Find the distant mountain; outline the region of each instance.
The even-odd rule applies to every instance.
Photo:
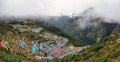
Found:
[[[120,39],[120,24],[114,23],[109,23],[104,21],[108,20],[103,17],[99,16],[95,13],[94,8],[90,8],[79,14],[79,15],[72,18],[71,18],[68,16],[62,16],[50,17],[46,19],[42,18],[36,18],[32,19],[26,18],[19,19],[15,18],[9,19],[10,18],[5,19],[1,19],[1,21],[12,21],[10,22],[0,22],[0,33],[4,35],[3,37],[0,37],[2,39],[8,38],[10,45],[12,48],[12,50],[6,50],[0,47],[0,53],[1,53],[0,57],[0,61],[7,62],[24,62],[26,61],[37,62],[30,53],[28,53],[29,49],[28,51],[29,45],[29,43],[27,43],[28,45],[27,45],[28,47],[23,49],[20,49],[19,48],[17,42],[12,42],[19,39],[18,38],[18,37],[25,38],[29,41],[37,39],[41,42],[48,40],[43,37],[39,37],[39,35],[30,31],[21,33],[19,30],[15,29],[13,30],[12,24],[19,25],[27,25],[27,27],[36,27],[43,28],[43,30],[38,34],[43,34],[44,32],[48,32],[53,34],[56,35],[67,38],[70,42],[67,44],[70,45],[81,46],[90,45],[90,47],[82,51],[75,55],[69,55],[62,59],[54,59],[49,62],[119,62],[120,60]],[[20,50],[18,51],[18,49]],[[40,62],[42,62],[41,60]],[[94,45],[91,45],[92,44]]]
[[[86,10],[81,13],[77,16],[71,19],[72,20],[67,20],[66,22],[60,29],[67,33],[72,35],[75,36],[76,36],[84,41],[85,43],[89,44],[93,44],[98,41],[105,39],[107,36],[111,35],[111,34],[114,30],[119,28],[118,26],[120,25],[116,23],[111,23],[106,22],[104,21],[109,20],[104,18],[105,17],[99,16],[98,16],[94,9],[95,8],[90,8]]]
[[[54,25],[59,28],[61,28],[67,21],[71,19],[70,16],[52,16],[54,17],[49,17],[49,19],[47,21],[48,23]]]

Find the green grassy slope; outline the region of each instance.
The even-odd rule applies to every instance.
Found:
[[[52,61],[54,62],[58,61],[56,62],[120,62],[120,33],[118,36],[118,34],[115,36],[111,36],[107,38],[103,41],[102,41],[99,43],[97,43],[93,45],[89,48],[88,48],[82,52],[79,53],[79,54],[71,56],[69,56],[63,59],[59,59]]]
[[[12,27],[8,25],[8,24],[4,22],[0,22],[0,33],[4,34],[9,31],[11,31],[11,29]]]
[[[26,62],[24,61],[29,62],[36,62],[36,61],[22,57],[20,57],[11,53],[5,49],[1,47],[0,48],[0,60],[4,62]]]

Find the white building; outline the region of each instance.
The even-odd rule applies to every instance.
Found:
[[[36,33],[40,33],[43,29],[44,28],[31,28],[31,31]]]

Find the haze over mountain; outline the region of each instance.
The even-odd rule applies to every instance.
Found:
[[[77,15],[82,12],[86,9],[92,7],[94,7],[96,12],[100,15],[104,16],[108,18],[115,18],[115,19],[120,17],[119,12],[120,14],[119,4],[120,6],[120,1],[118,0],[103,0],[105,1],[101,0],[51,0],[53,1],[49,0],[35,0],[37,1],[31,0],[11,0],[13,1],[9,0],[0,0],[0,9],[1,15],[8,16],[20,17],[35,16],[58,16],[62,14],[63,15],[67,15],[71,16],[74,12],[75,15]]]
[[[58,28],[59,28],[65,32],[69,34],[79,38],[83,40],[85,42],[89,44],[92,44],[95,43],[99,37],[101,41],[103,39],[110,35],[119,24],[120,22],[119,17],[120,19],[120,10],[119,6],[120,1],[118,0],[103,0],[105,1],[97,0],[74,0],[76,1],[70,0],[51,0],[53,1],[47,0],[35,0],[37,1],[31,0],[1,0],[0,3],[0,13],[1,21],[10,21],[16,19],[32,19],[36,21],[43,21],[47,22],[52,25],[54,25]]]
[[[99,15],[95,12],[94,8],[89,8],[87,9],[78,15],[69,20],[67,20],[61,27],[57,27],[59,28],[65,32],[74,36],[78,36],[77,37],[82,39],[82,40],[88,44],[92,44],[98,41],[102,40],[111,35],[114,31],[116,32],[115,28],[116,30],[117,28],[119,32],[119,27],[118,29],[119,23],[113,22],[115,23],[107,22],[110,21],[115,21],[117,20],[109,19],[108,19],[104,17]]]
[[[120,1],[118,0],[103,0],[105,1],[97,0],[74,0],[76,1],[70,0],[51,0],[53,1],[47,0],[35,0],[37,1],[31,0],[11,0],[13,1],[9,0],[1,0],[0,3],[1,3],[0,6],[0,10],[1,8],[0,13],[1,13],[0,15],[1,19],[3,18],[7,19],[9,17],[16,18],[14,17],[21,18],[34,18],[32,19],[38,18],[42,20],[50,22],[50,24],[53,24],[60,28],[62,24],[63,25],[67,21],[74,17],[76,17],[80,15],[85,15],[80,13],[83,12],[87,9],[90,8],[94,8],[94,10],[88,11],[91,11],[87,13],[86,12],[87,16],[83,16],[87,19],[90,19],[86,17],[89,16],[93,17],[94,16],[95,18],[101,16],[105,19],[107,20],[103,20],[104,22],[113,23],[120,23],[119,19],[120,17],[120,8],[119,10]],[[96,25],[96,21],[95,23],[89,23],[88,21],[84,21],[84,18],[82,22],[80,21],[75,22],[80,25],[78,26],[82,29],[83,29],[90,26],[91,25]],[[114,20],[109,20],[112,19]]]
[[[74,0],[76,1],[70,0],[52,0],[54,1],[46,0],[35,0],[37,1],[31,0],[12,0],[14,1],[8,0],[1,0],[0,3],[1,3],[0,5],[1,21],[8,21],[21,18],[26,19],[34,19],[38,21],[44,21],[50,23],[52,25],[54,25],[62,30],[67,33],[75,36],[76,37],[80,38],[84,41],[89,44],[92,44],[96,42],[97,40],[97,38],[103,39],[111,34],[120,22],[119,18],[120,16],[120,11],[119,6],[120,1],[118,0],[103,0],[105,1],[97,0]]]
[[[120,0],[0,0],[0,62],[120,62]]]

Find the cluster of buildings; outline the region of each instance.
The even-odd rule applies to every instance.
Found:
[[[38,27],[34,27],[26,25],[22,25],[18,24],[17,25],[13,25],[11,26],[15,29],[17,29],[21,32],[26,32],[31,31],[32,32],[39,33],[44,29],[39,27],[38,29]]]
[[[33,56],[37,59],[46,59],[50,60],[56,58],[64,58],[66,56],[75,54],[81,51],[84,51],[82,50],[88,47],[76,47],[72,45],[70,45],[72,46],[68,45],[69,41],[68,39],[54,34],[49,32],[40,32],[44,29],[40,27],[35,27],[26,25],[22,25],[18,24],[16,25],[12,25],[13,28],[19,30],[21,32],[29,32],[29,31],[31,32],[38,33],[39,36],[46,39],[47,40],[41,43],[39,40],[35,40],[31,41],[30,45],[32,45],[28,48],[26,48],[30,51],[28,53],[30,52],[35,55]],[[27,44],[24,40],[20,39],[22,40],[19,40],[19,46],[22,48],[24,48]]]

